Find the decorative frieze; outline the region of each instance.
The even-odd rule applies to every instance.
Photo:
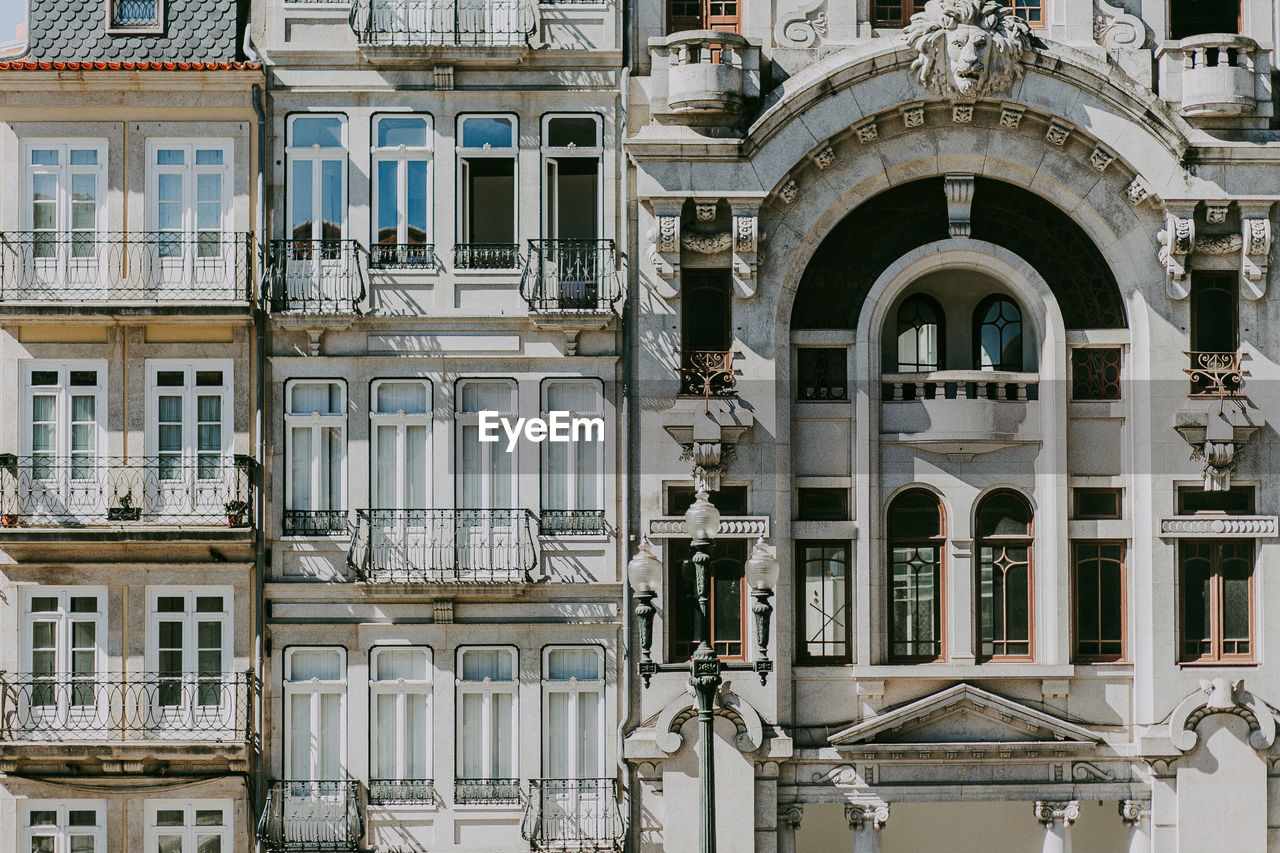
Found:
[[[682,247],[691,251],[701,254],[715,254],[729,250],[733,244],[733,236],[731,232],[727,231],[707,233],[690,232],[686,231],[681,235],[680,242]]]
[[[1164,538],[1204,538],[1208,539],[1231,538],[1274,538],[1280,535],[1280,525],[1276,516],[1181,516],[1165,517],[1160,520],[1160,536]]]
[[[876,121],[872,121],[862,124],[856,128],[856,134],[860,143],[867,144],[876,140],[878,136],[878,129]]]
[[[758,517],[722,517],[715,539],[757,539],[761,537],[769,538],[769,520],[768,516]],[[688,531],[683,516],[665,516],[650,518],[648,536],[651,540],[680,538],[688,538]]]

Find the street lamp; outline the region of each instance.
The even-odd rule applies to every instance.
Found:
[[[701,489],[685,514],[685,526],[691,538],[691,558],[685,563],[694,583],[695,603],[693,630],[694,652],[687,664],[657,663],[651,660],[652,625],[655,612],[653,604],[661,585],[663,567],[645,538],[627,567],[636,602],[635,612],[639,626],[641,657],[638,670],[647,688],[654,673],[687,671],[698,703],[701,824],[700,837],[702,853],[715,853],[714,764],[714,702],[723,671],[752,671],[758,674],[763,685],[774,665],[767,654],[769,624],[772,607],[769,602],[778,578],[778,562],[769,552],[761,536],[744,568],[745,578],[752,591],[757,640],[756,661],[750,662],[722,662],[710,643],[710,611],[711,553],[720,522],[720,513],[710,502],[706,491]]]

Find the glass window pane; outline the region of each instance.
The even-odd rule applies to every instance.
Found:
[[[471,681],[481,681],[488,678],[494,681],[511,681],[514,677],[511,653],[504,649],[471,649],[463,652],[462,680]]]
[[[599,144],[597,136],[597,120],[589,115],[581,117],[556,117],[548,120],[546,144],[551,147],[595,147]]]
[[[342,147],[342,120],[337,117],[308,117],[293,119],[291,146],[297,148],[322,147]]]
[[[377,147],[397,147],[402,145],[406,147],[427,147],[427,123],[425,118],[417,117],[405,117],[403,118],[381,118],[378,122]]]
[[[427,414],[427,386],[420,382],[383,382],[378,384],[377,393],[376,413],[393,414],[400,412],[408,414]]]
[[[486,411],[508,412],[512,410],[512,386],[506,383],[484,382],[468,382],[463,386],[461,405],[457,411],[471,413]]]
[[[482,148],[487,145],[493,148],[508,148],[514,145],[514,132],[513,121],[510,117],[480,116],[463,119],[462,146],[470,148]]]
[[[290,665],[289,679],[295,681],[307,681],[313,678],[334,681],[342,679],[340,651],[327,649],[305,649],[303,650],[293,650],[289,657]]]
[[[390,680],[399,679],[423,681],[428,679],[427,655],[424,649],[383,649],[376,652],[376,678],[380,680]]]
[[[554,681],[566,681],[576,677],[579,681],[598,680],[602,677],[600,670],[600,657],[598,651],[592,648],[558,649],[548,652],[548,664],[547,679]]]
[[[70,164],[74,166],[81,165],[97,165],[99,161],[97,149],[71,149],[69,158]],[[56,161],[56,151],[55,154],[55,163]]]
[[[376,162],[377,188],[377,243],[394,244],[399,242],[399,198],[398,177],[401,163],[391,160]]]
[[[196,152],[196,165],[224,165],[224,152],[220,149],[198,149]]]

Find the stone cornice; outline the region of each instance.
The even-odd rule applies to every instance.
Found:
[[[1274,516],[1262,516],[1181,516],[1165,517],[1160,520],[1160,537],[1167,538],[1274,538],[1278,535],[1278,518]]]

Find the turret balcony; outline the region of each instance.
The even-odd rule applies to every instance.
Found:
[[[965,370],[945,370],[926,373],[895,373],[882,375],[881,436],[886,442],[907,444],[943,454],[969,456],[1021,444],[1039,442],[1041,435],[1038,373]]]
[[[1172,99],[1180,101],[1182,114],[1189,118],[1218,118],[1270,114],[1270,52],[1261,48],[1254,39],[1234,34],[1203,34],[1188,37],[1166,46],[1160,53],[1162,92]],[[1180,81],[1180,96],[1174,96],[1175,79]]]
[[[652,58],[653,91],[651,109],[656,116],[666,116],[675,121],[694,124],[717,123],[734,118],[744,112],[750,102],[760,96],[760,45],[738,34],[708,30],[681,32],[649,40],[649,48]]]

